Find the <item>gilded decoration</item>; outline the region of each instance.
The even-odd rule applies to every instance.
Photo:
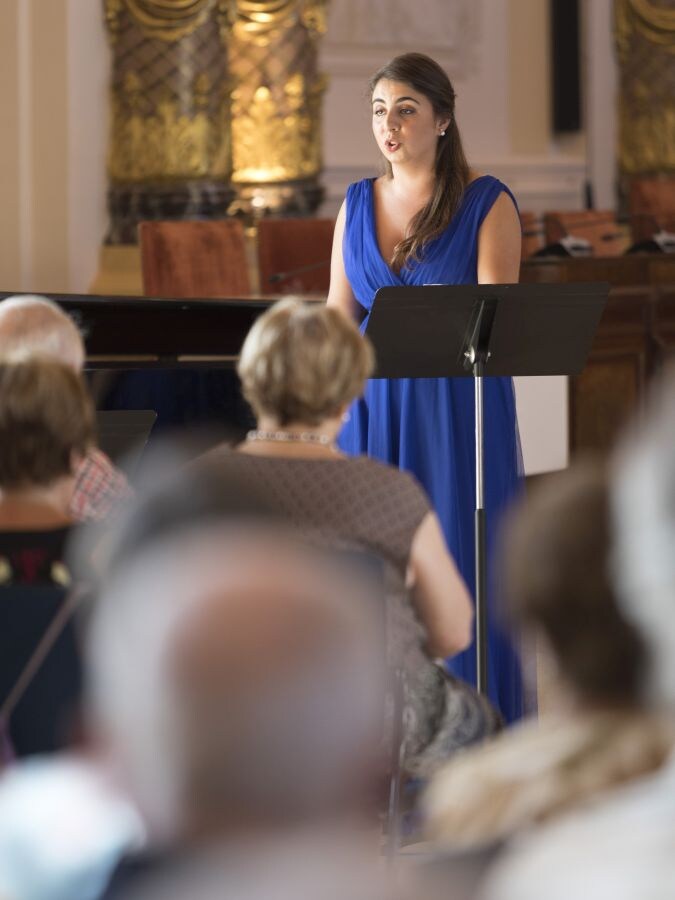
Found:
[[[229,47],[231,71],[236,84],[232,97],[232,133],[233,181],[240,184],[267,184],[316,178],[322,167],[321,128],[321,103],[327,79],[317,71],[317,44],[326,27],[326,1],[320,0],[237,0],[235,22]]]
[[[159,102],[155,115],[145,117],[139,113],[139,79],[131,71],[125,78],[122,98],[113,98],[113,124],[115,139],[109,163],[109,177],[115,181],[144,181],[148,180],[217,177],[228,178],[230,171],[230,157],[228,144],[221,138],[227,127],[224,103],[221,108],[222,122],[213,121],[205,111],[206,103],[204,87],[209,77],[203,74],[195,78],[195,112],[191,115],[181,114],[179,103],[168,94]]]
[[[110,227],[105,241],[112,244],[135,242],[137,222],[144,219],[217,218],[228,214],[259,215],[273,211],[307,215],[315,209],[323,196],[317,177],[322,167],[320,109],[326,79],[317,72],[318,38],[325,32],[327,0],[102,0],[113,57],[111,84],[111,133],[108,158]]]
[[[127,12],[146,37],[171,42],[179,41],[207,22],[208,18],[216,11],[219,18],[219,26],[224,30],[229,26],[234,0],[105,0],[105,17],[111,39],[115,41],[119,28],[119,18],[123,10]]]
[[[298,19],[311,37],[325,34],[327,26],[326,21],[326,10],[327,0],[314,0],[310,2],[294,0],[235,0],[235,10],[234,33],[238,40],[250,40],[266,48],[275,38],[279,37],[279,29],[291,27]]]
[[[215,1],[194,0],[190,4],[177,0],[173,25],[181,28],[180,53],[176,52],[176,44],[158,36],[148,37],[147,23],[140,25],[134,11],[141,0],[112,0],[115,5],[115,35],[112,89],[112,129],[108,171],[112,183],[130,183],[210,178],[229,180],[231,169],[229,80]],[[152,7],[159,16],[169,0],[145,0],[146,14]],[[205,22],[199,17],[205,12],[211,15]]]
[[[621,171],[626,175],[675,171],[675,0],[616,0],[616,41],[620,70],[620,137],[619,155]]]
[[[302,74],[294,73],[281,87],[281,103],[267,86],[259,86],[255,91],[251,102],[244,100],[245,92],[238,89],[233,92],[232,120],[233,161],[234,165],[233,182],[275,182],[302,179],[315,176],[321,168],[321,150],[318,133],[321,99],[325,85],[324,80],[318,77],[309,88]]]
[[[136,242],[138,221],[149,219],[215,218],[225,216],[233,197],[231,178],[230,91],[225,24],[233,7],[229,0],[104,0],[113,58],[111,81],[111,123],[108,158],[110,226],[105,241],[111,245]]]

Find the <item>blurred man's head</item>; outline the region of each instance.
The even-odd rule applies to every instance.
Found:
[[[650,699],[657,704],[665,704],[675,711],[675,367],[668,372],[652,395],[650,406],[623,444],[615,459],[614,474],[613,507],[616,542],[614,565],[618,593],[626,614],[642,633],[650,651]]]
[[[269,525],[232,526],[220,522],[157,541],[113,572],[94,613],[89,651],[93,719],[101,737],[110,745],[156,837],[201,837],[274,828],[318,820],[352,805],[372,771],[382,715],[381,642],[373,598],[366,583],[345,570],[344,565],[294,542]]]
[[[58,305],[43,297],[27,295],[12,297],[0,301],[0,356],[23,359],[37,355],[53,357],[79,371],[84,365],[85,353],[82,338],[72,319],[62,311]]]

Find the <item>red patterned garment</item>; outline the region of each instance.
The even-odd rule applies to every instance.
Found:
[[[133,492],[125,475],[114,465],[107,455],[98,449],[92,449],[82,461],[76,475],[76,484],[70,507],[70,513],[74,520],[81,522],[86,521],[100,521],[112,513],[117,505],[133,497]]]

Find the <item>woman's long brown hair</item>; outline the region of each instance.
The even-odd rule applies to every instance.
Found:
[[[407,53],[394,58],[373,75],[369,84],[371,97],[378,82],[383,79],[405,83],[429,100],[437,117],[450,119],[444,135],[438,138],[435,162],[435,182],[432,195],[427,204],[410,220],[405,238],[396,245],[390,262],[393,269],[398,272],[404,267],[421,260],[425,246],[444,231],[450,222],[459,205],[469,179],[470,172],[455,119],[455,92],[445,71],[432,58],[420,53]],[[388,174],[392,175],[391,163],[387,159],[385,163]]]

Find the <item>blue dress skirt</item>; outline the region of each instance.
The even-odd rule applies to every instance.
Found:
[[[475,593],[474,544],[475,475],[474,387],[472,378],[426,379],[370,379],[362,399],[355,402],[339,440],[342,450],[353,455],[365,454],[412,472],[428,492],[441,522],[449,548],[471,591]],[[437,284],[476,284],[478,233],[482,222],[502,191],[513,198],[507,186],[487,174],[471,182],[453,219],[445,231],[428,245],[421,262],[396,274],[380,254],[375,228],[373,179],[365,179],[348,187],[343,252],[345,269],[355,297],[366,314],[360,329],[365,330],[376,291],[385,286]],[[520,489],[522,467],[513,384],[511,378],[486,378],[484,387],[485,499],[488,536],[488,563],[492,557],[501,514]],[[512,637],[500,625],[499,586],[490,572],[489,682],[491,698],[510,722],[522,715],[523,696],[520,666]],[[448,662],[452,673],[475,685],[476,676],[474,645]]]

